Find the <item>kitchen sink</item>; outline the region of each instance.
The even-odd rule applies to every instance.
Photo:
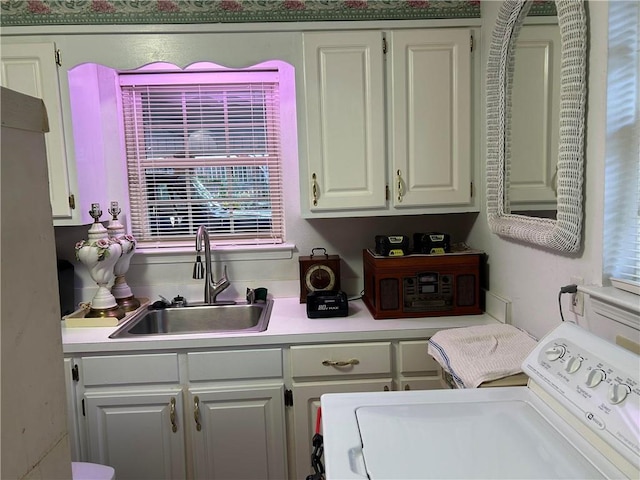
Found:
[[[240,332],[255,333],[265,331],[269,323],[273,300],[269,300],[265,303],[256,303],[252,304],[242,303],[218,305],[199,305],[180,307],[171,307],[160,309],[150,309],[133,317],[121,325],[109,338],[132,338],[144,336],[169,335],[200,333],[219,333]]]

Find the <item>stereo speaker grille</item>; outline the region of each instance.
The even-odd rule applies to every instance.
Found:
[[[380,279],[380,310],[395,310],[399,309],[399,283],[398,279],[392,278]]]
[[[456,305],[461,307],[468,306],[474,306],[476,302],[475,293],[475,275],[458,275],[456,278]]]

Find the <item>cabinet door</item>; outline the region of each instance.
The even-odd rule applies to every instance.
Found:
[[[445,389],[449,388],[443,379],[439,377],[414,377],[408,378],[401,379],[398,383],[399,390],[409,391],[410,390],[428,390]]]
[[[427,353],[428,347],[428,340],[414,340],[410,341],[401,341],[398,345],[398,358],[397,362],[399,378],[398,387],[401,390],[426,390],[448,388],[443,380],[441,368],[437,361]]]
[[[391,80],[389,125],[392,161],[392,204],[394,208],[468,205],[471,200],[471,85],[470,29],[432,29],[420,30],[393,31],[389,34],[391,49],[388,76]]]
[[[322,382],[314,382],[294,384],[292,389],[293,393],[294,441],[296,473],[295,479],[305,479],[313,470],[311,466],[312,438],[315,433],[316,420],[321,395],[328,393],[371,392],[380,392],[392,390],[393,381],[389,378],[372,380],[330,381]]]
[[[517,43],[512,97],[511,162],[509,171],[509,194],[512,210],[555,210],[557,205],[556,170],[559,146],[560,60],[560,28],[556,25],[531,25],[522,27]]]
[[[188,389],[189,406],[187,417],[191,425],[190,429],[194,459],[194,470],[195,478],[204,480],[263,479],[279,480],[286,478],[286,443],[284,413],[284,384],[240,387],[227,387],[213,388],[201,387]]]
[[[382,44],[382,33],[364,31],[360,32],[325,32],[304,34],[304,75],[306,102],[306,162],[301,162],[302,208],[312,212],[321,212],[359,209],[384,208],[386,204],[386,179],[384,109],[384,78]]]
[[[181,386],[156,390],[150,389],[134,391],[116,389],[98,392],[86,392],[85,397],[89,446],[89,457],[86,461],[113,466],[118,480],[155,480],[166,479],[171,480],[185,478],[185,445],[184,426],[182,422],[183,406]]]
[[[79,417],[77,405],[78,403],[76,396],[76,382],[73,377],[75,364],[73,358],[65,358],[63,361],[64,363],[67,411],[67,420],[72,461],[81,461],[81,443],[79,431]]]
[[[55,57],[55,47],[54,43],[8,44],[3,43],[2,48],[1,67],[2,65],[1,82],[2,86],[42,99],[45,104],[48,116],[49,132],[45,134],[49,181],[50,197],[53,217],[71,217],[69,180],[64,137],[58,75]]]

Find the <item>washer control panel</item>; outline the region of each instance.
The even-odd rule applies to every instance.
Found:
[[[571,323],[563,323],[541,340],[523,364],[523,370],[531,379],[550,394],[629,461],[636,465],[640,462],[640,357]]]

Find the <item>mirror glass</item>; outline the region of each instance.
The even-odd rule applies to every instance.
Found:
[[[511,122],[511,168],[509,172],[509,184],[510,213],[522,213],[532,216],[555,219],[557,206],[557,166],[559,142],[560,64],[560,34],[556,16],[532,17],[530,12],[518,36],[516,48],[512,95]]]
[[[565,252],[576,252],[580,249],[583,217],[582,204],[584,133],[586,90],[586,18],[583,0],[555,0],[560,38],[559,105],[557,115],[552,115],[553,81],[550,72],[554,65],[547,54],[553,47],[539,48],[540,53],[534,54],[548,71],[542,75],[549,79],[530,94],[538,96],[545,105],[537,105],[543,126],[532,126],[531,117],[536,114],[527,105],[527,93],[514,93],[516,49],[524,20],[534,0],[505,0],[501,6],[491,40],[487,70],[487,211],[490,228],[494,233],[531,244]],[[520,200],[518,188],[527,183],[530,191],[538,190],[556,197],[555,214],[547,214],[548,218],[512,213]],[[514,147],[515,140],[525,142],[524,149],[529,141],[536,166],[518,164],[513,156],[519,147]],[[546,209],[552,212],[553,200],[549,196]],[[540,199],[529,201],[529,207],[535,207],[535,202],[546,203]],[[555,145],[557,145],[557,162],[553,161]],[[517,124],[517,120],[524,121],[525,125]],[[534,180],[524,181],[528,175]],[[523,75],[528,74],[525,66]]]

